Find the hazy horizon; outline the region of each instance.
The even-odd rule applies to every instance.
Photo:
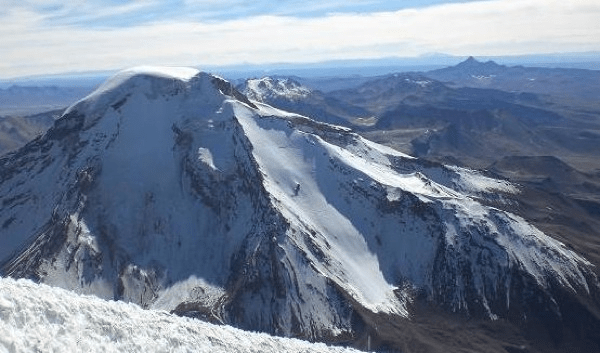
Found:
[[[227,79],[238,79],[271,75],[311,77],[337,77],[360,76],[366,77],[389,74],[396,72],[425,72],[445,67],[453,66],[465,60],[471,56],[453,56],[442,54],[434,54],[414,57],[391,57],[372,59],[333,60],[309,63],[279,63],[219,65],[210,66],[194,65],[185,65],[207,72],[223,76]],[[518,65],[530,67],[568,68],[595,70],[600,70],[600,52],[587,52],[585,53],[558,53],[511,56],[475,57],[480,62],[492,61],[509,67]],[[131,66],[105,70],[71,71],[4,78],[0,76],[0,89],[4,89],[14,85],[24,85],[28,84],[46,86],[68,86],[74,83],[78,84],[83,81],[98,84],[121,70],[131,68]]]

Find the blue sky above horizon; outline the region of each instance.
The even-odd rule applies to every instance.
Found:
[[[265,15],[304,18],[324,17],[332,14],[386,12],[397,11],[403,9],[418,8],[451,3],[464,3],[473,2],[479,0],[403,0],[399,1],[371,0],[283,0],[276,2],[270,1],[224,0],[220,1],[200,0],[169,0],[165,1],[139,0],[89,0],[78,3],[74,1],[70,2],[49,0],[45,1],[13,1],[13,5],[20,4],[20,6],[45,15],[45,22],[50,25],[71,25],[85,27],[124,27],[174,19],[181,19],[210,22],[231,20]]]
[[[276,2],[235,0],[214,1],[210,0],[72,0],[0,0],[0,57],[0,78],[74,71],[107,70],[147,64],[208,66],[250,63],[305,62],[346,59],[366,59],[395,56],[412,57],[434,52],[458,55],[518,55],[543,53],[600,51],[600,2],[596,0],[563,1],[549,0],[407,0],[394,1],[374,0],[285,0]]]

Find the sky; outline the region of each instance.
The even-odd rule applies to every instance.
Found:
[[[281,63],[311,63],[330,60],[365,59],[392,57],[415,57],[437,53],[462,56],[496,56],[600,51],[600,0],[367,0],[252,0],[169,0],[165,1],[151,0],[0,0],[0,78],[11,78],[23,76],[119,69],[138,65],[205,66]]]

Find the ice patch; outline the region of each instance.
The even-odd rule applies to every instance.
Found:
[[[494,192],[498,191],[502,192],[515,194],[519,191],[517,187],[508,181],[490,178],[483,175],[479,172],[474,170],[453,166],[446,166],[447,168],[456,172],[461,176],[456,182],[461,190],[473,193],[482,192]]]
[[[198,160],[210,167],[213,170],[218,170],[214,163],[212,154],[210,150],[206,148],[200,147],[198,150]]]

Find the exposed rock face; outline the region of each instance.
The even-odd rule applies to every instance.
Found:
[[[424,162],[363,139],[347,129],[321,123],[247,99],[226,81],[198,71],[145,69],[122,72],[85,99],[68,109],[47,134],[0,160],[0,224],[2,275],[23,277],[106,298],[114,298],[254,330],[332,342],[364,342],[366,333],[376,335],[378,344],[398,345],[398,335],[409,322],[411,302],[423,299],[447,309],[475,317],[527,320],[543,311],[547,317],[560,323],[564,303],[577,303],[576,296],[593,303],[599,284],[587,261],[516,216],[485,205],[494,202],[507,203],[517,187],[472,171]]]

